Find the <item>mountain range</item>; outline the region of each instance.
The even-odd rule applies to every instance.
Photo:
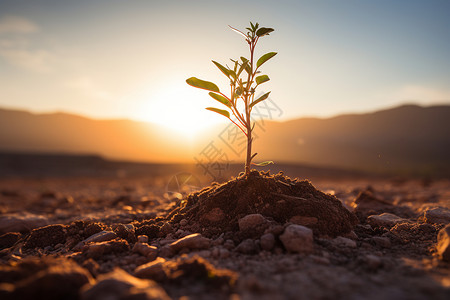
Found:
[[[390,174],[409,174],[450,176],[450,106],[446,105],[423,107],[415,105],[404,105],[397,107],[369,113],[341,115],[329,118],[302,118],[281,122],[266,120],[259,121],[255,129],[256,136],[253,149],[258,153],[254,161],[272,160],[279,163],[311,165]],[[213,159],[211,150],[215,150],[215,159],[220,159],[224,162],[241,162],[243,155],[237,155],[244,150],[241,137],[233,133],[234,127],[219,127],[207,130],[194,142],[189,142],[158,125],[128,120],[95,120],[80,116],[63,113],[43,114],[35,114],[25,111],[0,109],[0,152],[83,154],[96,155],[115,160],[162,163],[189,162],[201,162],[207,159]]]

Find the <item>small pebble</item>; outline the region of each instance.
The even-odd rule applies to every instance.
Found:
[[[148,236],[144,235],[140,235],[139,237],[138,235],[138,242],[143,243],[148,243]]]

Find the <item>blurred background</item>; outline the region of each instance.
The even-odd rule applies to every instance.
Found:
[[[228,91],[227,80],[212,63],[212,59],[225,64],[241,56],[248,56],[247,44],[239,35],[229,29],[228,25],[244,30],[251,21],[276,30],[260,40],[255,56],[272,51],[279,53],[261,68],[271,79],[258,93],[272,91],[270,98],[255,108],[257,161],[270,159],[277,163],[271,170],[300,166],[311,173],[315,170],[409,176],[450,176],[450,61],[447,56],[450,51],[450,2],[444,0],[358,1],[354,0],[336,1],[156,1],[82,0],[78,1],[34,0],[0,0],[0,175],[29,174],[67,174],[69,170],[90,174],[130,172],[137,169],[147,172],[158,164],[185,164],[212,178],[222,177],[225,171],[238,172],[242,167],[244,145],[242,135],[223,118],[203,109],[216,103],[205,92],[188,86],[184,81],[192,76],[215,82],[224,92]],[[171,165],[171,171],[188,169]]]

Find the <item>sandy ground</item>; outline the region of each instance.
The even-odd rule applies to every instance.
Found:
[[[230,238],[230,233],[212,237],[196,236],[188,243],[181,246],[179,240],[196,233],[189,227],[184,227],[185,219],[172,224],[165,217],[185,199],[187,194],[197,187],[180,184],[175,188],[169,182],[173,179],[169,176],[128,178],[74,178],[0,179],[0,295],[4,299],[27,299],[31,295],[36,299],[274,299],[450,299],[450,263],[439,256],[436,249],[438,232],[448,224],[447,214],[450,207],[450,180],[363,179],[313,179],[312,183],[317,189],[337,197],[347,209],[356,212],[360,221],[352,231],[340,237],[321,236],[314,234],[311,251],[290,251],[280,237],[292,222],[271,227],[261,236],[253,237],[246,242]],[[368,216],[392,213],[399,219],[379,219]],[[440,208],[441,218],[426,217],[428,212]],[[267,238],[271,235],[275,238],[272,244]],[[71,282],[64,287],[60,282]]]

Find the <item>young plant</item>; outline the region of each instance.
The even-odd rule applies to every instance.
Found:
[[[276,52],[270,52],[263,55],[255,62],[254,54],[256,45],[260,38],[274,31],[272,28],[259,27],[258,23],[254,24],[250,22],[251,27],[245,28],[249,31],[245,34],[241,31],[229,26],[233,30],[242,36],[248,44],[250,55],[249,59],[244,57],[236,60],[231,59],[232,63],[232,67],[224,66],[216,61],[212,61],[229,80],[231,88],[229,95],[222,93],[216,84],[193,77],[186,80],[188,84],[194,87],[208,90],[211,97],[227,107],[227,109],[221,109],[213,107],[207,107],[206,109],[214,112],[226,117],[238,127],[247,138],[247,152],[245,166],[245,175],[249,174],[252,160],[258,153],[252,154],[252,145],[253,139],[252,134],[255,124],[251,119],[251,113],[254,106],[268,98],[270,91],[255,99],[255,93],[258,86],[270,80],[268,76],[260,74],[260,67],[267,61],[276,55]],[[273,162],[264,162],[256,165],[263,166]],[[235,120],[231,119],[233,114]]]

